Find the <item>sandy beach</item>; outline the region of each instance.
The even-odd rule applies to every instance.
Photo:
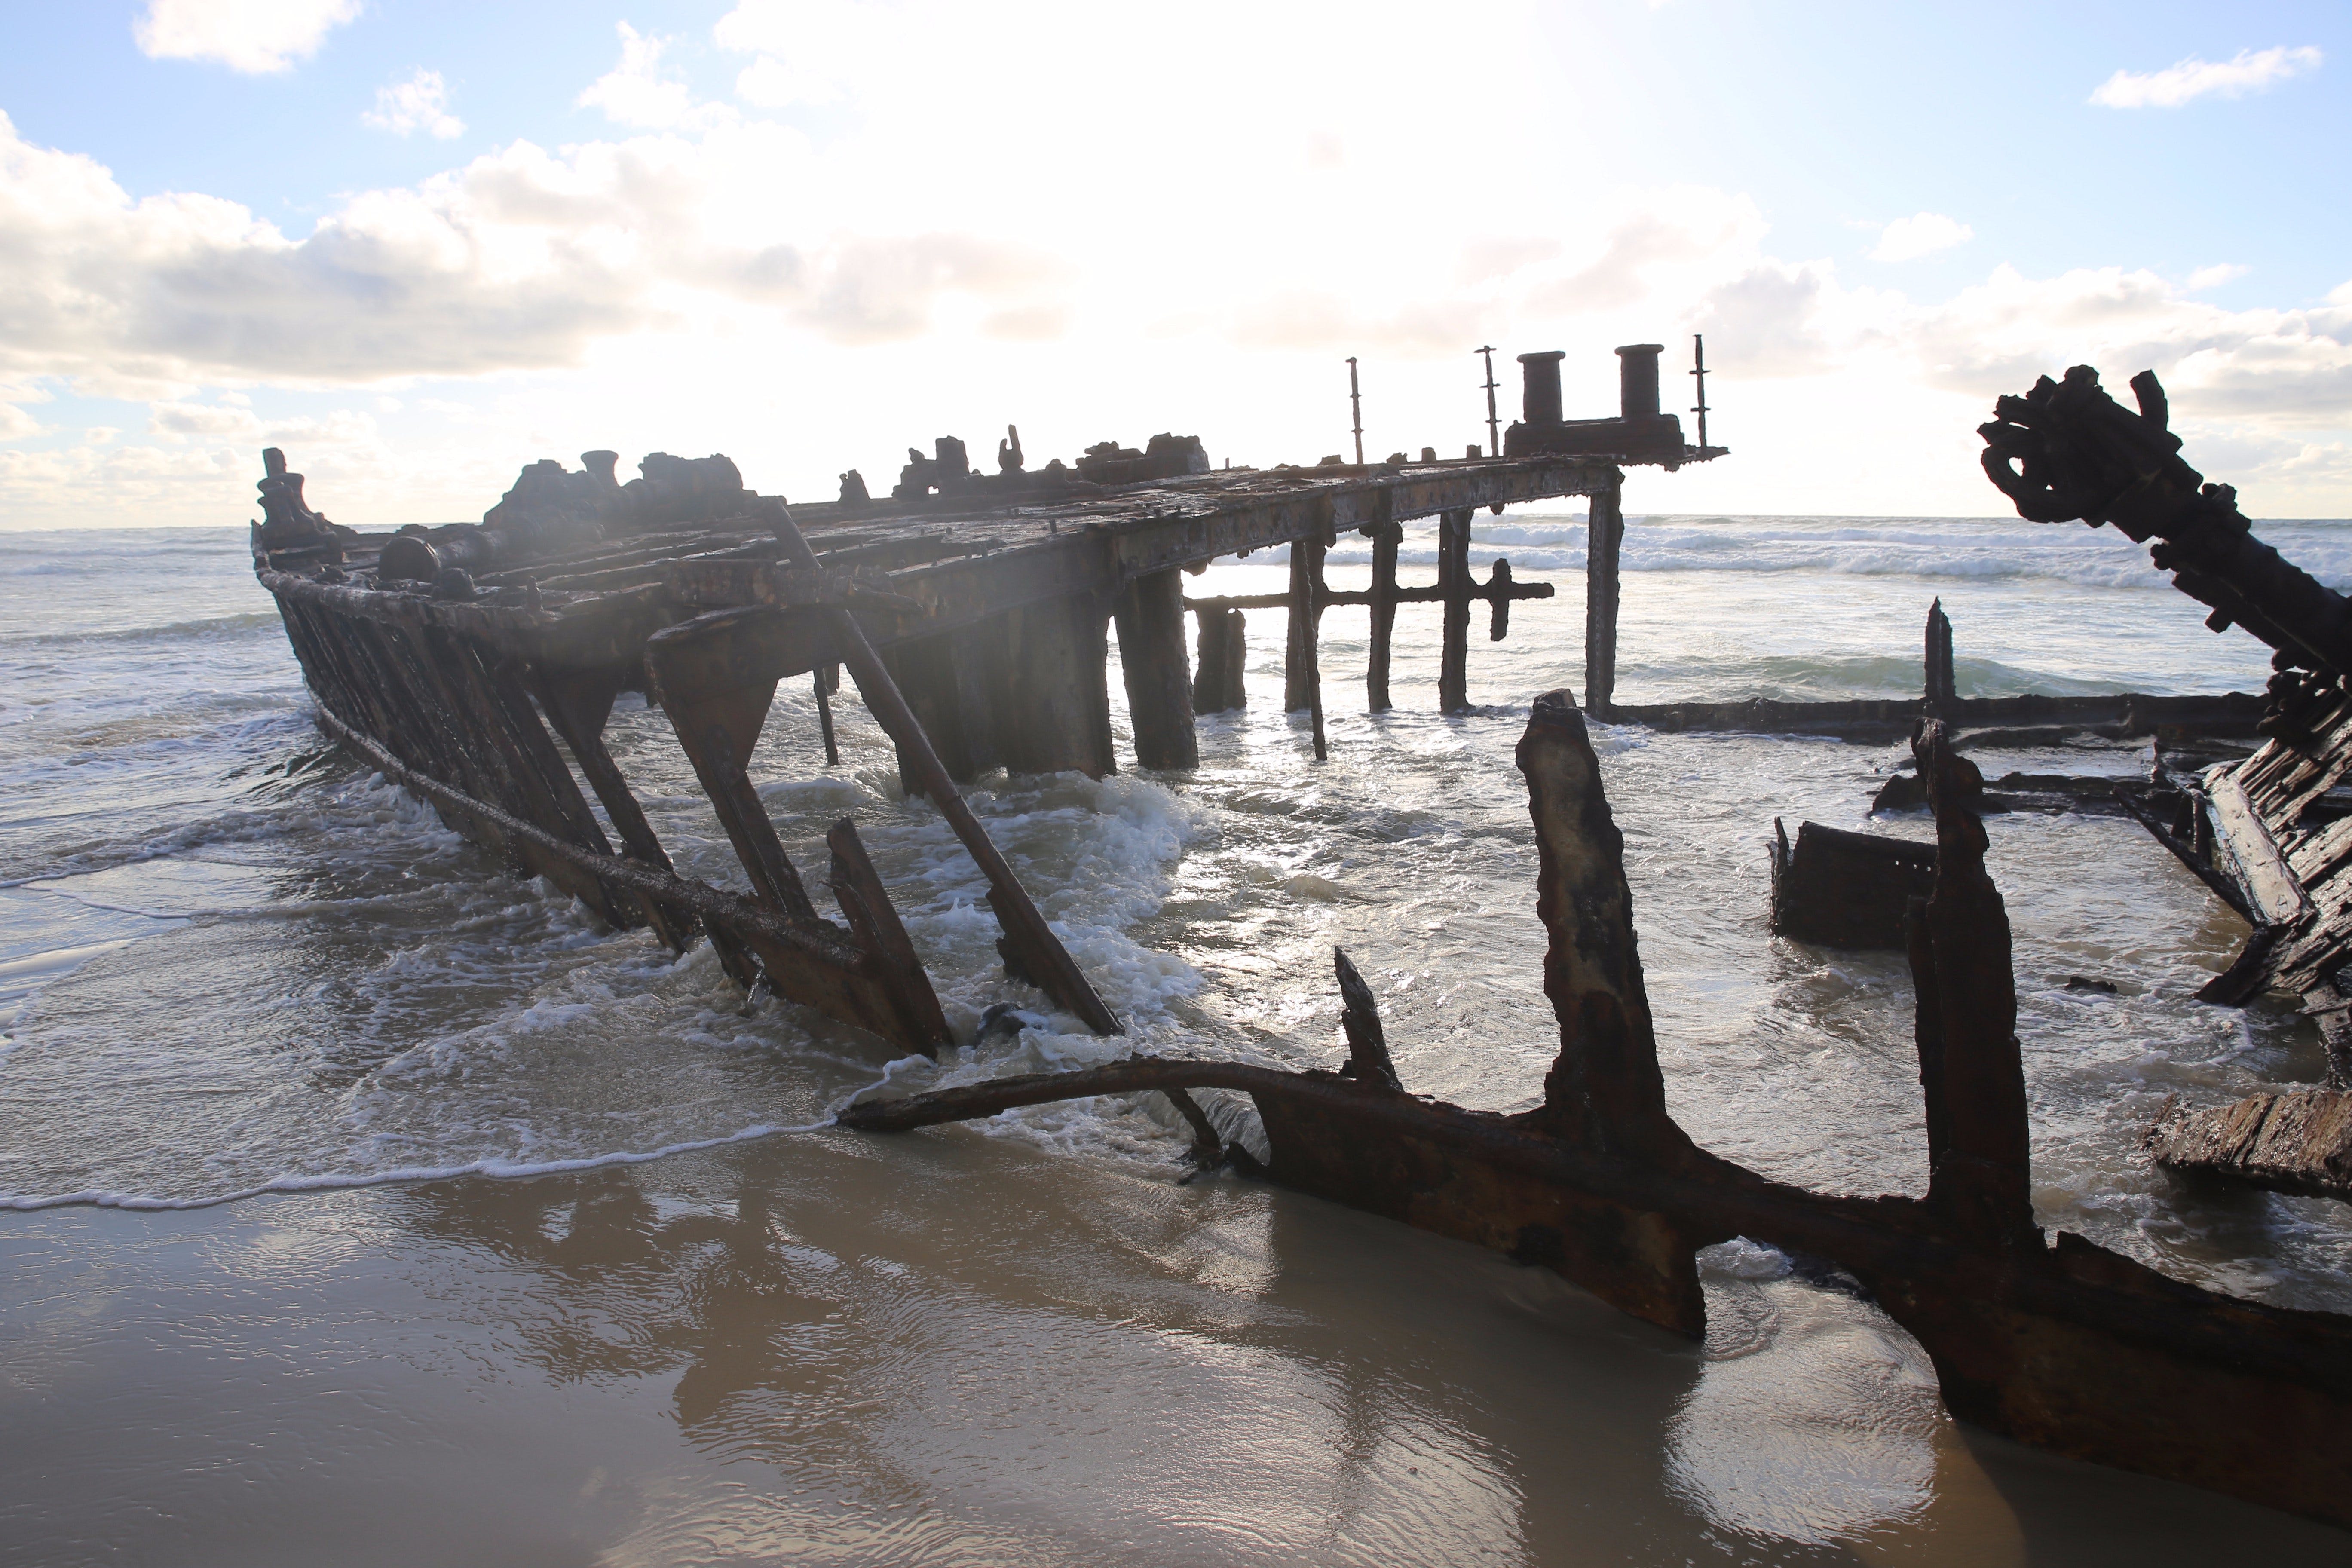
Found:
[[[787,1137],[582,1175],[415,1184],[146,1215],[83,1208],[11,1216],[0,1239],[10,1291],[0,1315],[0,1414],[13,1458],[0,1484],[0,1560],[25,1563],[628,1565],[689,1562],[890,1563],[2204,1563],[2234,1559],[2252,1534],[2276,1564],[2340,1563],[2342,1534],[2191,1490],[2036,1454],[1958,1427],[1940,1414],[1918,1353],[1867,1306],[1794,1282],[1712,1275],[1705,1350],[1633,1322],[1541,1270],[1262,1185],[1221,1179],[1182,1187],[961,1131],[897,1138]],[[1760,1325],[1800,1349],[1757,1358]]]

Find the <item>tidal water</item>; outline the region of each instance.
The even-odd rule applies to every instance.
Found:
[[[969,1128],[877,1140],[824,1127],[850,1096],[1160,1052],[1328,1066],[1341,1056],[1329,950],[1344,945],[1374,985],[1406,1086],[1483,1108],[1532,1104],[1553,1051],[1524,790],[1511,752],[1537,692],[1581,684],[1582,521],[1480,513],[1473,555],[1559,590],[1471,649],[1471,716],[1435,714],[1436,609],[1402,611],[1391,714],[1363,712],[1364,611],[1324,619],[1328,764],[1281,705],[1282,614],[1251,615],[1251,707],[1202,721],[1197,773],[983,780],[973,804],[1131,1035],[1097,1041],[1065,1016],[929,1065],[784,1003],[747,1005],[709,956],[601,929],[570,900],[509,879],[420,804],[326,747],[240,530],[0,534],[0,1562],[2196,1563],[2256,1534],[2274,1561],[2342,1562],[2347,1537],[2202,1494],[2026,1452],[1948,1422],[1917,1346],[1866,1303],[1804,1282],[1769,1249],[1737,1243],[1707,1255],[1710,1336],[1696,1348],[1621,1318],[1548,1274],[1229,1175],[1180,1185],[1185,1136],[1155,1099],[1044,1107]],[[1772,818],[1928,836],[1924,816],[1865,817],[1901,748],[1594,726],[1629,869],[1672,1110],[1702,1143],[1777,1177],[1834,1192],[1919,1192],[1926,1173],[1906,971],[1898,956],[1817,951],[1764,930]],[[2321,1076],[2317,1038],[2293,1012],[2193,1003],[2245,928],[2130,822],[2024,815],[1990,819],[1990,866],[2012,919],[2040,1217],[2197,1282],[2272,1302],[2352,1310],[2352,1208],[2322,1201],[2190,1190],[2148,1167],[2137,1141],[2166,1094],[2211,1102]],[[1628,524],[1619,700],[1915,696],[1928,601],[1952,616],[1961,693],[2257,690],[2268,650],[2201,615],[2112,533],[1991,521],[1635,517]],[[853,815],[960,1031],[998,1000],[1051,1011],[1002,975],[979,875],[929,806],[903,798],[889,746],[845,686],[840,767],[825,768],[804,687],[781,692],[751,771],[796,862],[821,868],[824,829]],[[607,738],[680,868],[728,886],[743,880],[660,714],[625,698]],[[2142,773],[2146,747],[2116,743],[1979,754],[1986,772]],[[2263,536],[2333,585],[2352,588],[2352,523],[2263,524]],[[1279,552],[1216,564],[1192,592],[1266,593],[1285,580]],[[1334,585],[1361,585],[1368,547],[1334,552]],[[1403,559],[1431,575],[1434,538],[1414,531]]]

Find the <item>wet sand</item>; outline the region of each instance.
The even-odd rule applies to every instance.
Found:
[[[2341,1563],[2346,1536],[2207,1494],[2032,1452],[1951,1424],[1916,1348],[1863,1302],[1790,1279],[1741,1279],[1739,1258],[1710,1274],[1711,1338],[1703,1349],[1624,1318],[1545,1271],[1264,1185],[1225,1176],[1188,1185],[956,1129],[905,1137],[782,1136],[636,1166],[512,1181],[471,1177],[150,1214],[74,1207],[9,1216],[0,1245],[12,1288],[0,1312],[0,1561],[47,1564],[1229,1563]]]

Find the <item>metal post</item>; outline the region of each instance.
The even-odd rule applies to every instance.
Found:
[[[1696,380],[1696,403],[1693,410],[1696,417],[1697,446],[1703,449],[1707,446],[1706,425],[1707,405],[1705,398],[1706,369],[1704,363],[1703,335],[1694,334],[1694,368],[1690,373]]]
[[[1624,528],[1622,509],[1622,471],[1591,493],[1588,513],[1587,617],[1586,638],[1586,713],[1606,721],[1612,714],[1617,626],[1620,605],[1620,557]]]
[[[1353,422],[1354,451],[1356,464],[1360,467],[1365,463],[1360,416],[1360,398],[1357,370],[1358,361],[1355,356],[1349,356],[1347,361],[1349,367],[1351,415]]]
[[[1495,351],[1491,345],[1485,345],[1473,352],[1484,357],[1486,378],[1484,388],[1486,397],[1487,415],[1486,419],[1489,429],[1489,442],[1486,452],[1488,457],[1499,457],[1501,453],[1498,416],[1496,395],[1497,386],[1495,377],[1492,355]]]

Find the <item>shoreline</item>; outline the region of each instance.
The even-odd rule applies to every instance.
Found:
[[[2337,1560],[2341,1532],[2189,1489],[2036,1454],[1952,1425],[1865,1305],[1794,1280],[1709,1277],[1717,1325],[1704,1352],[1629,1321],[1548,1273],[1254,1183],[1169,1184],[963,1133],[764,1142],[579,1175],[440,1182],[262,1199],[167,1215],[58,1210],[0,1221],[0,1254],[21,1286],[7,1308],[7,1424],[33,1461],[0,1483],[0,1514],[27,1561],[312,1562],[331,1539],[336,1562],[617,1563],[695,1560],[1327,1563],[1420,1561],[2200,1563],[2259,1537],[2269,1563]],[[1753,1358],[1759,1321],[1811,1353]],[[155,1418],[121,1423],[126,1399]]]

